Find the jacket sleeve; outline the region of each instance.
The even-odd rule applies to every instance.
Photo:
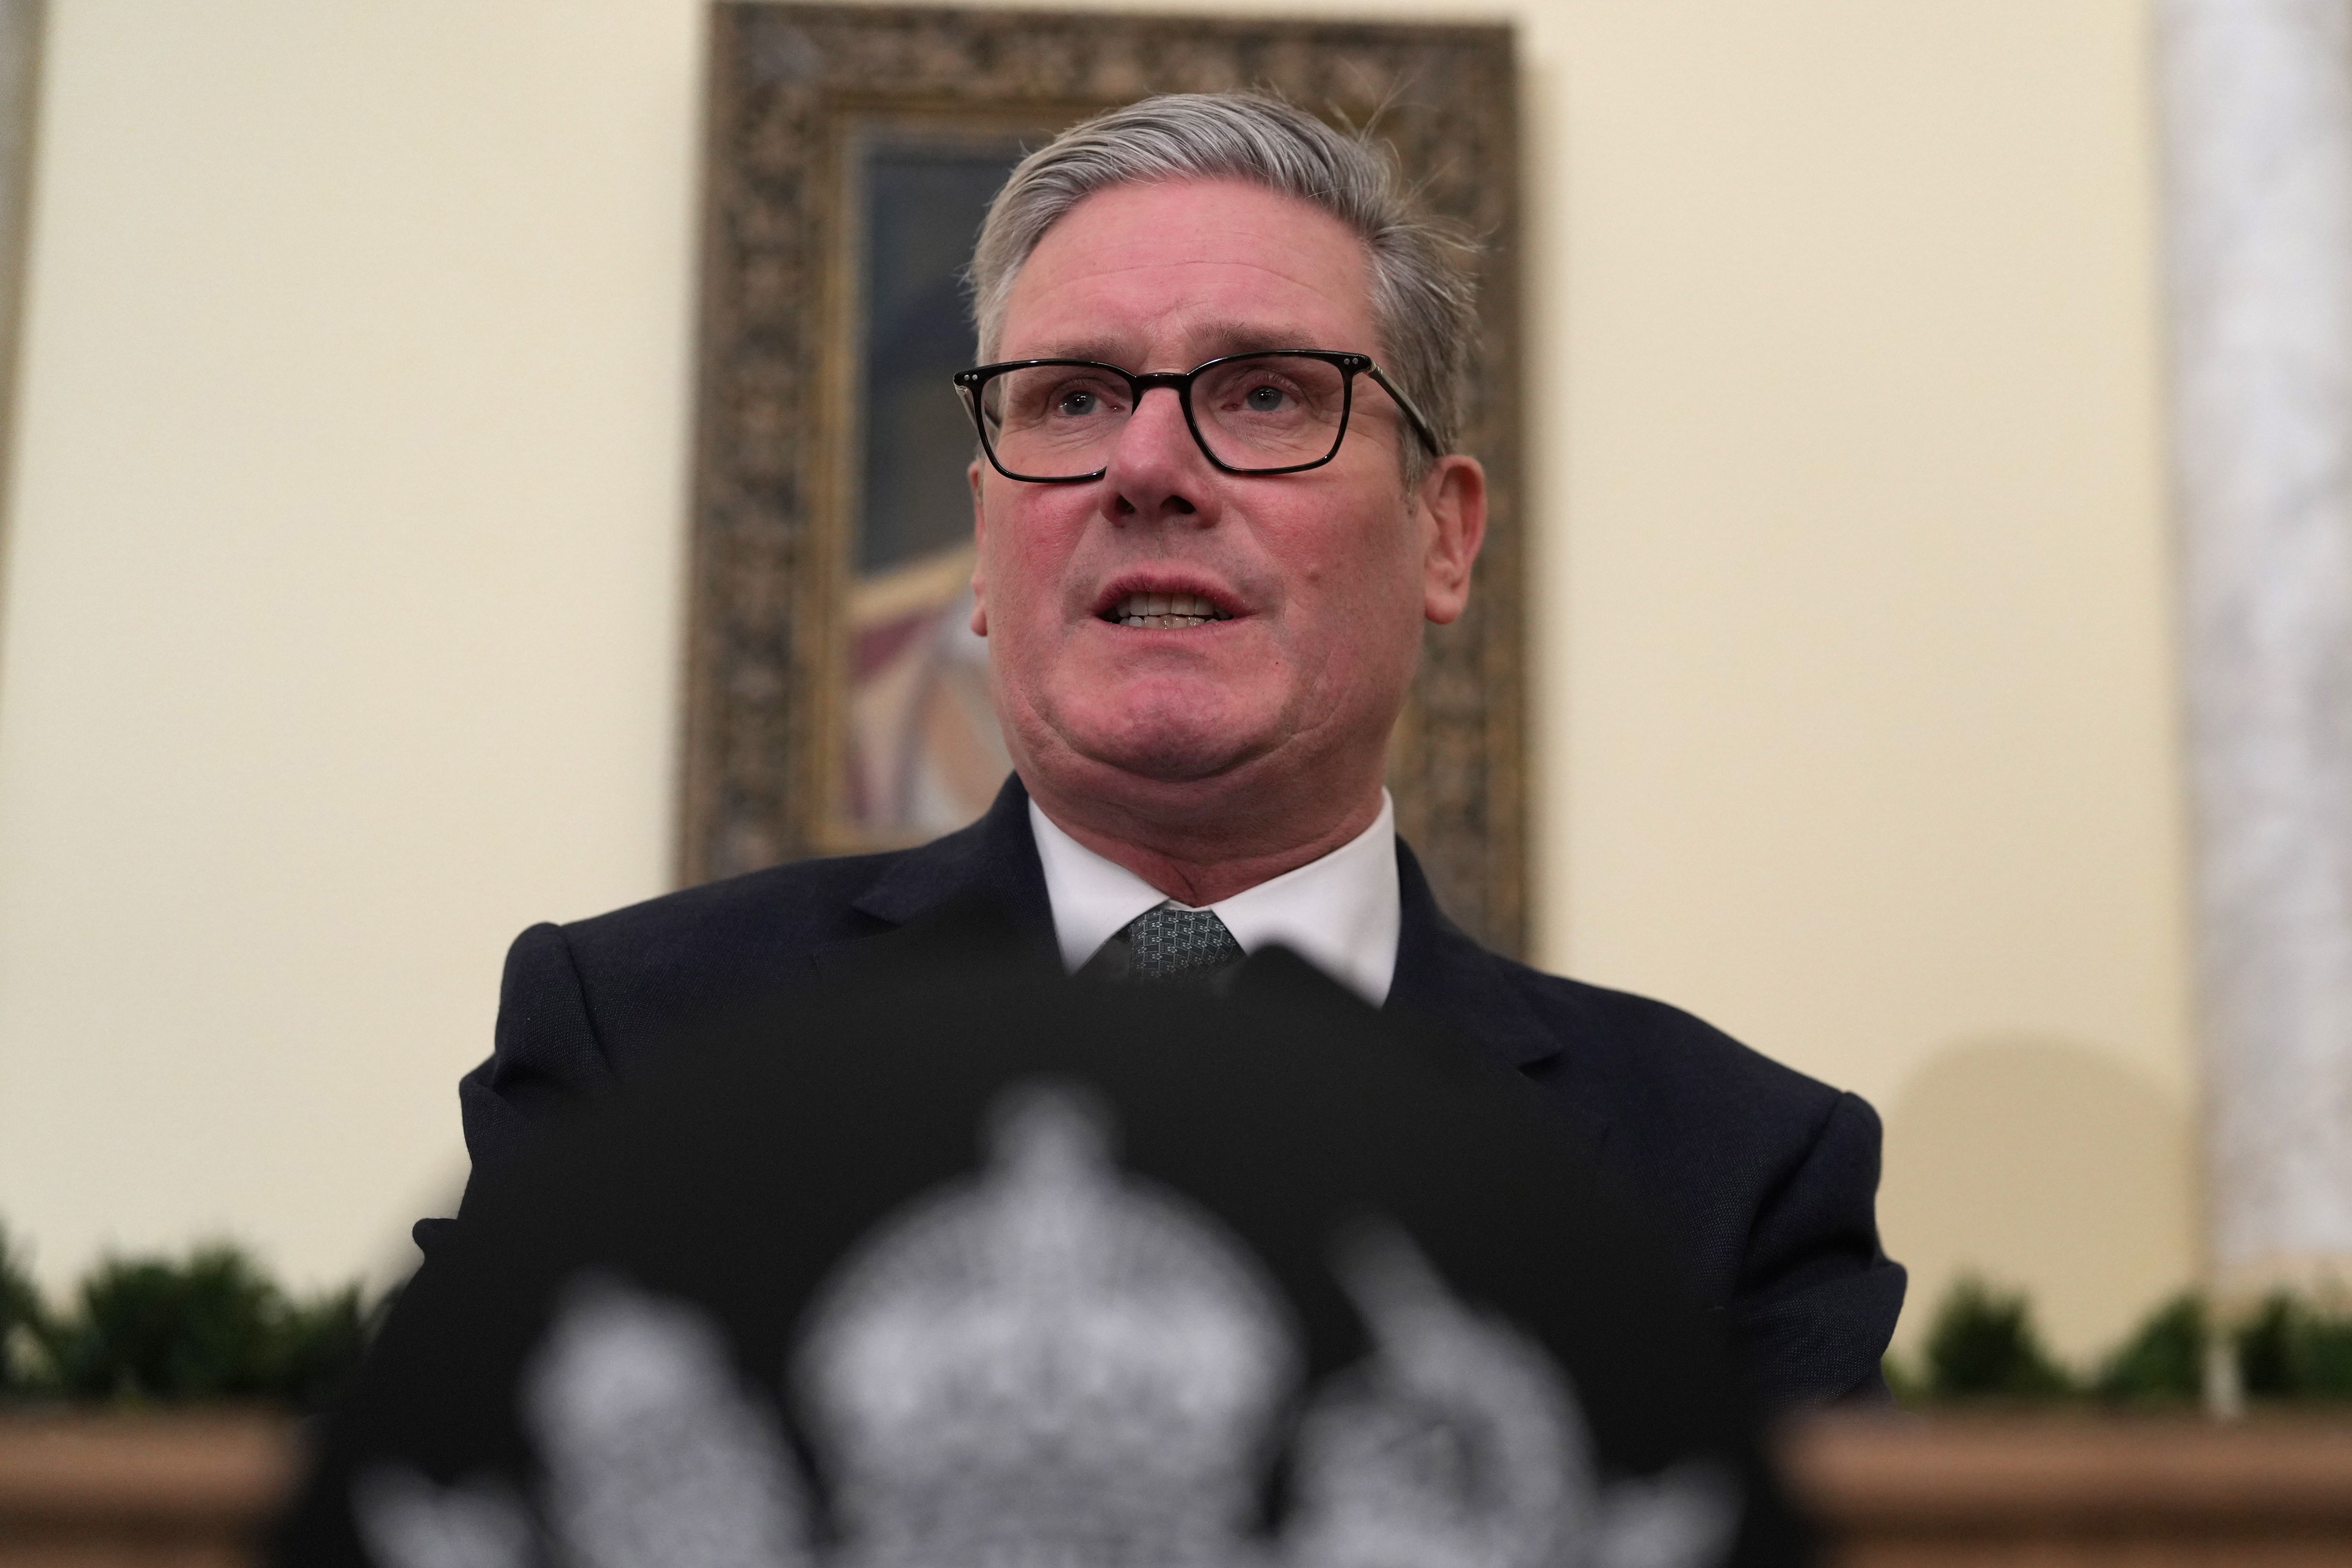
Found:
[[[1881,1363],[1904,1301],[1906,1275],[1881,1248],[1874,1213],[1882,1147],[1880,1121],[1867,1102],[1850,1093],[1840,1095],[1797,1166],[1759,1210],[1732,1304],[1732,1333],[1751,1371],[1762,1407],[1771,1411],[1845,1399],[1887,1398]]]
[[[567,1108],[598,1098],[611,1089],[614,1076],[595,1028],[570,942],[560,926],[542,922],[525,931],[512,944],[505,963],[492,1056],[460,1079],[460,1112],[474,1179],[509,1158],[527,1140],[530,1131]],[[457,1220],[434,1217],[419,1221],[411,1234],[428,1257],[453,1231]]]

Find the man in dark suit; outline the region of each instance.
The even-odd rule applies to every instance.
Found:
[[[1874,1219],[1879,1125],[1867,1105],[1778,1066],[1674,1008],[1541,973],[1482,949],[1446,920],[1394,828],[1382,771],[1426,624],[1460,616],[1485,526],[1485,478],[1475,459],[1451,450],[1475,328],[1460,244],[1418,215],[1382,156],[1289,107],[1241,96],[1150,100],[1082,125],[1025,159],[992,207],[972,266],[982,364],[957,377],[981,440],[971,472],[978,549],[973,628],[989,640],[992,693],[1016,773],[982,822],[915,851],[793,864],[681,892],[592,921],[526,931],[509,957],[494,1055],[461,1086],[477,1173],[510,1152],[531,1121],[638,1071],[684,1019],[857,955],[942,908],[983,899],[1069,968],[1144,982],[1211,974],[1262,947],[1286,945],[1372,1003],[1434,1019],[1518,1069],[1660,1215],[1693,1285],[1719,1310],[1771,1407],[1876,1392],[1905,1279],[1879,1248]]]

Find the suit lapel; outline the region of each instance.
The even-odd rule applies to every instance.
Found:
[[[823,945],[811,952],[811,962],[823,970],[877,952],[935,911],[984,903],[1010,923],[1024,942],[1052,944],[1052,913],[1031,827],[1026,793],[1016,775],[1009,777],[987,813],[971,826],[888,859],[887,868],[852,903],[853,909],[885,927],[876,934]]]
[[[1558,1054],[1561,1047],[1511,983],[1502,960],[1465,933],[1443,912],[1412,850],[1400,839],[1397,846],[1401,910],[1398,958],[1386,1007],[1423,1016],[1468,1035],[1512,1066],[1525,1068]]]
[[[852,906],[883,928],[871,935],[819,946],[809,956],[821,971],[886,955],[893,946],[919,941],[929,915],[957,920],[976,905],[985,905],[1013,928],[1018,943],[1053,953],[1053,914],[1029,819],[1028,797],[1017,776],[1009,777],[988,812],[971,826],[896,857]],[[1385,1007],[1415,1016],[1471,1040],[1504,1063],[1527,1073],[1541,1070],[1563,1051],[1562,1040],[1532,1009],[1507,961],[1477,943],[1445,916],[1409,847],[1397,842],[1401,912],[1398,960]],[[1579,1115],[1597,1144],[1607,1131],[1597,1120]]]
[[[1445,916],[1409,847],[1398,840],[1401,921],[1397,964],[1385,1008],[1421,1018],[1469,1040],[1523,1074],[1550,1079],[1559,1075],[1565,1041],[1530,1005],[1516,965],[1477,942]],[[1557,1100],[1595,1150],[1606,1142],[1611,1129],[1572,1093]]]

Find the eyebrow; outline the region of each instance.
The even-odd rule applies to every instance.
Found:
[[[1018,357],[1025,359],[1079,359],[1116,364],[1122,363],[1122,353],[1104,340],[1049,340],[1035,350]]]
[[[1255,323],[1213,321],[1202,325],[1192,334],[1203,342],[1218,345],[1203,361],[1235,354],[1286,349],[1356,349],[1356,345],[1322,343],[1312,341],[1312,334]],[[1082,359],[1136,369],[1128,363],[1122,348],[1105,338],[1047,340],[1047,345],[1024,358],[1048,359]]]

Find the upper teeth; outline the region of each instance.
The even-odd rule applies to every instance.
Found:
[[[1182,593],[1166,594],[1137,593],[1124,597],[1111,612],[1110,618],[1125,626],[1166,628],[1194,626],[1208,621],[1228,618],[1202,595]]]

